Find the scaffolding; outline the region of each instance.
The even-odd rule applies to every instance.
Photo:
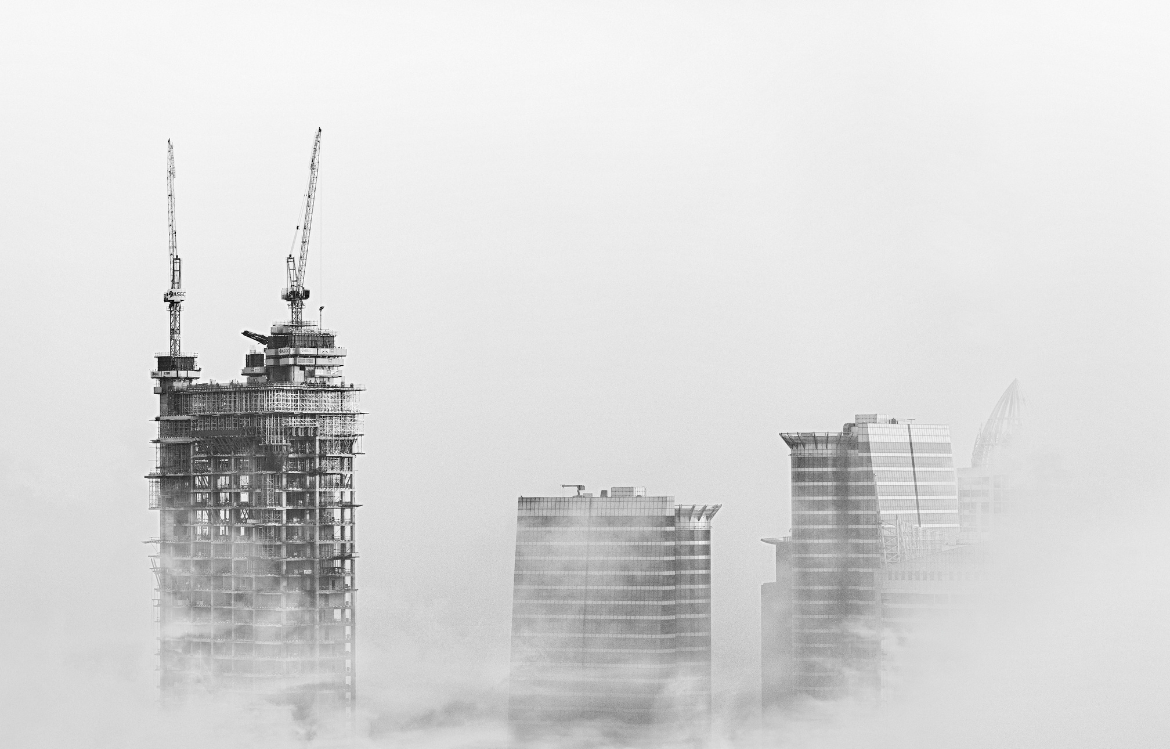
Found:
[[[288,364],[269,348],[264,369],[254,367],[248,383],[195,384],[193,374],[180,383],[161,378],[155,468],[148,476],[148,507],[161,511],[158,551],[152,558],[158,627],[160,687],[165,698],[176,698],[206,687],[288,703],[313,715],[335,707],[351,712],[355,699],[356,551],[356,494],[354,488],[354,456],[360,453],[364,428],[359,385],[322,383],[304,375],[289,375],[288,367],[311,368],[311,364]],[[338,366],[344,349],[331,349]],[[269,378],[285,377],[299,382],[269,382]]]

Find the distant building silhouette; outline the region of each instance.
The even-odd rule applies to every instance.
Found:
[[[761,585],[761,689],[762,703],[765,711],[772,711],[788,707],[794,700],[793,661],[792,612],[793,603],[792,588],[791,539],[764,538],[763,542],[773,544],[775,551],[776,581]]]
[[[992,539],[1011,511],[1012,467],[1006,455],[1022,430],[1024,402],[1018,380],[1014,380],[1005,391],[996,404],[988,420],[981,429],[974,445],[971,468],[958,469],[962,539],[966,542],[988,541]]]
[[[519,497],[518,506],[511,668],[510,721],[520,738],[584,729],[629,737],[654,730],[697,736],[709,731],[711,690],[710,629],[710,523],[720,506],[677,506],[670,496],[646,496],[643,488],[616,487],[596,498],[579,488],[577,497]]]

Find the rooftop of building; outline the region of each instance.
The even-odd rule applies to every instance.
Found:
[[[913,419],[900,419],[884,414],[855,414],[855,421],[844,423],[840,432],[784,432],[779,434],[789,447],[810,450],[818,450],[833,449],[843,442],[848,442],[857,438],[859,434],[878,432],[887,433],[893,432],[896,438],[898,432],[908,434],[911,430],[915,433],[928,433],[949,434],[949,426],[936,424],[919,424]],[[893,426],[899,426],[900,430],[892,430]]]

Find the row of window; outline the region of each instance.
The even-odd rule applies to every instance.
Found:
[[[327,541],[318,546],[312,541],[251,543],[247,542],[225,543],[207,543],[205,537],[195,537],[195,543],[184,541],[164,541],[161,548],[165,567],[175,567],[188,561],[194,563],[203,560],[217,560],[229,565],[232,560],[241,561],[265,560],[282,561],[290,563],[303,563],[315,560],[326,561],[348,560],[357,555],[348,547],[352,544]],[[212,535],[211,540],[218,538]]]
[[[924,497],[957,498],[957,494],[955,484],[908,483],[904,484],[880,483],[867,485],[816,483],[794,483],[792,487],[792,498],[797,499],[817,497],[848,500],[853,499],[869,499],[875,497]]]
[[[180,560],[169,560],[160,571],[165,575],[185,575],[189,574],[206,577],[228,575],[286,575],[291,578],[299,576],[311,576],[318,567],[317,574],[337,576],[352,575],[354,571],[353,560],[322,562],[255,558],[244,560],[216,559]],[[179,548],[190,547],[186,544],[179,544]],[[168,544],[164,543],[164,553],[170,550],[165,548]]]
[[[163,491],[164,505],[168,508],[179,508],[189,506],[237,506],[282,509],[308,509],[352,506],[356,499],[356,491],[317,490],[315,500],[312,492],[289,492],[265,489],[248,492],[226,491],[209,492],[205,491],[197,491],[187,495],[186,491],[174,492]]]
[[[289,450],[285,458],[334,456],[349,457],[361,453],[361,435],[351,436],[330,435],[317,438],[299,438],[295,435],[285,435],[290,437]],[[236,440],[213,440],[201,439],[192,444],[192,449],[195,455],[201,457],[222,457],[251,458],[258,462],[273,458],[264,445],[248,439]],[[199,425],[205,428],[210,425],[205,422]],[[192,430],[191,434],[198,435],[199,430]]]
[[[324,473],[353,472],[353,456],[335,456],[289,457],[283,460],[270,455],[231,457],[192,456],[186,444],[181,445],[161,444],[159,448],[160,464],[164,470],[172,472],[194,473],[245,474],[255,471],[286,473],[320,472]]]
[[[318,489],[349,489],[353,487],[353,474],[327,474],[315,475],[283,474],[261,474],[254,476],[250,474],[197,474],[192,477],[192,487],[197,491],[214,489],[221,490],[237,490],[248,491],[261,488],[277,491],[308,491]]]
[[[170,647],[171,643],[204,641],[221,642],[226,641],[260,643],[279,645],[314,643],[319,645],[350,642],[353,631],[353,621],[331,622],[321,622],[314,624],[291,626],[218,623],[210,623],[206,618],[211,609],[188,609],[189,613],[197,614],[205,620],[185,623],[180,634],[175,634],[176,628],[165,628],[160,643],[164,649]],[[177,608],[169,611],[175,614],[181,614],[183,610]]]
[[[183,603],[172,606],[164,606],[160,609],[162,624],[166,627],[174,624],[195,623],[231,625],[237,629],[245,627],[258,639],[266,639],[258,636],[261,630],[270,630],[271,640],[280,641],[289,640],[312,640],[315,627],[322,625],[337,625],[352,624],[351,611],[336,609],[326,610],[269,610],[245,608],[219,607],[194,603]],[[245,633],[235,639],[253,639]]]
[[[179,639],[165,639],[161,640],[161,649],[163,654],[188,655],[202,657],[250,657],[267,659],[329,657],[350,657],[353,647],[351,643],[281,643],[273,644],[225,641],[207,642],[183,638]]]
[[[266,543],[300,543],[354,541],[354,536],[352,526],[323,526],[319,529],[313,528],[305,529],[298,526],[273,527],[269,526],[220,525],[205,525],[173,526],[166,535],[165,540],[183,543],[190,542],[206,542],[217,541],[221,542]]]
[[[673,587],[682,587],[689,584],[698,585],[709,585],[710,571],[706,570],[700,571],[651,570],[639,569],[635,571],[612,570],[612,571],[592,569],[587,573],[582,570],[573,572],[541,570],[518,570],[514,576],[515,586],[527,585],[537,587],[561,587],[569,585],[579,580],[589,580],[588,587],[592,589],[609,589],[613,587],[639,587],[643,585],[653,588],[660,587],[666,580],[674,583]]]
[[[652,601],[638,602],[623,601],[619,602],[591,601],[585,602],[579,601],[542,602],[520,601],[513,603],[513,615],[525,618],[610,618],[640,617],[669,618],[688,615],[706,615],[710,613],[710,601],[700,601],[677,605],[673,602]]]
[[[513,646],[555,649],[567,645],[572,649],[580,648],[592,652],[594,648],[616,648],[639,649],[644,648],[658,649],[683,639],[696,639],[709,637],[709,631],[691,631],[686,633],[668,632],[582,632],[579,627],[574,631],[557,633],[547,632],[513,632]]]
[[[939,482],[955,484],[956,480],[954,471],[946,468],[930,468],[908,465],[903,467],[863,469],[846,471],[838,470],[794,470],[791,475],[792,482],[797,483],[813,482],[818,483],[837,483],[866,484],[874,481],[881,482],[903,481],[925,483]]]
[[[268,613],[276,613],[293,611],[349,609],[353,604],[352,600],[343,600],[343,597],[352,596],[352,593],[323,593],[317,597],[311,594],[299,598],[290,596],[270,595],[266,593],[244,591],[181,591],[163,590],[163,606],[198,606],[235,607],[240,615],[235,621],[252,621],[248,610],[262,611]],[[274,623],[280,623],[280,619],[276,618]]]
[[[160,662],[162,667],[167,670],[185,670],[190,669],[202,671],[209,669],[212,674],[241,674],[261,676],[296,676],[341,673],[348,673],[352,671],[352,665],[348,661],[331,659],[304,661],[290,660],[274,661],[260,660],[214,659],[207,663],[199,661],[193,662],[186,657],[167,655]]]
[[[558,542],[562,539],[566,542],[604,541],[623,542],[635,541],[671,543],[696,542],[710,542],[710,530],[697,530],[677,529],[669,527],[644,527],[638,526],[616,527],[609,526],[603,527],[590,526],[526,527],[522,525],[517,529],[517,542]]]
[[[872,455],[885,454],[896,454],[901,453],[919,455],[932,455],[936,457],[950,457],[952,453],[951,442],[919,442],[916,438],[911,446],[910,441],[902,442],[863,442],[859,444],[859,453]]]
[[[958,581],[976,579],[976,573],[964,570],[889,570],[886,575],[886,579],[892,581]]]
[[[627,516],[605,515],[518,515],[518,528],[576,528],[615,529],[620,528],[674,532],[675,519],[673,511],[668,515],[633,515]]]
[[[528,557],[516,556],[516,575],[524,573],[558,574],[626,572],[633,573],[671,571],[708,571],[710,567],[710,557],[623,557],[611,556],[603,558],[589,557]]]
[[[220,510],[198,509],[193,511],[179,510],[169,512],[169,519],[173,524],[212,523],[258,523],[265,524],[314,525],[345,524],[352,523],[354,519],[354,508],[321,509],[319,516],[315,508],[287,508],[261,509],[247,508],[229,509],[225,508]]]
[[[516,544],[516,554],[517,558],[556,558],[560,557],[583,558],[657,558],[670,559],[678,557],[693,557],[704,556],[709,559],[710,544],[687,544],[630,542],[622,544],[604,543],[569,543],[547,542],[542,543]]]

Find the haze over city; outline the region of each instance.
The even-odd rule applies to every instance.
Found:
[[[50,4],[9,9],[0,31],[3,234],[2,313],[9,326],[0,450],[9,526],[0,723],[12,746],[302,746],[294,724],[255,724],[237,705],[211,699],[171,712],[158,708],[148,540],[160,532],[146,501],[158,403],[149,374],[167,345],[166,140],[175,143],[177,242],[184,261],[183,347],[198,353],[204,381],[239,379],[247,338],[289,314],[280,294],[302,204],[312,134],[324,129],[307,305],[347,348],[346,380],[364,385],[365,453],[357,459],[362,512],[359,746],[505,746],[517,496],[559,496],[563,484],[643,487],[687,505],[722,504],[712,530],[713,723],[717,745],[1159,746],[1166,740],[1165,525],[1167,256],[1170,155],[1168,12],[1154,3],[828,4],[491,4],[94,6]],[[832,702],[818,720],[760,721],[760,588],[773,577],[772,549],[758,540],[789,533],[790,473],[782,432],[835,431],[865,412],[950,426],[956,466],[967,466],[977,432],[1005,388],[1018,377],[1027,399],[1029,487],[1020,529],[990,575],[983,615],[908,656],[904,688],[886,703]]]

